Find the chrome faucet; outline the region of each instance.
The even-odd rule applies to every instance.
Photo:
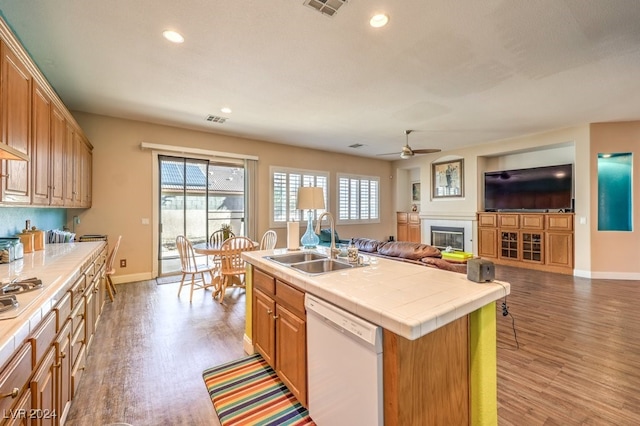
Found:
[[[325,215],[329,217],[330,225],[331,236],[330,257],[332,259],[336,259],[339,252],[335,245],[335,220],[330,212],[324,212],[318,217],[316,227],[316,231],[315,229],[316,234],[320,235],[321,227],[321,222]]]

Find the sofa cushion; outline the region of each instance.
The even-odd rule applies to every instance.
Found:
[[[426,257],[420,260],[428,266],[435,267],[439,269],[461,273],[467,273],[467,265],[462,263],[452,263],[445,260],[445,259],[429,257]]]
[[[378,251],[379,244],[384,244],[384,242],[377,240],[365,238],[354,238],[354,242],[359,251],[370,253],[374,253]]]
[[[330,242],[331,240],[331,230],[326,228],[320,230],[319,238],[321,242]],[[334,231],[335,239],[336,242],[340,241],[337,231]]]
[[[395,241],[393,242],[387,242],[378,246],[378,252],[383,255],[387,256],[396,257],[414,260],[419,260],[428,257],[441,258],[441,251],[436,247],[424,244],[402,241]]]

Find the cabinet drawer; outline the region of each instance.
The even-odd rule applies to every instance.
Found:
[[[397,223],[400,223],[404,224],[408,223],[408,213],[404,212],[397,212]]]
[[[73,330],[73,336],[71,342],[71,355],[72,363],[75,363],[82,349],[85,345],[85,336],[84,325],[85,324],[81,323],[77,330]]]
[[[499,226],[499,227],[504,228],[510,228],[517,229],[519,226],[519,215],[515,214],[501,214],[498,216]]]
[[[552,231],[572,231],[573,229],[574,215],[570,214],[558,214],[554,215],[546,215],[546,229]]]
[[[38,325],[34,331],[30,336],[28,340],[31,342],[32,347],[33,361],[33,366],[37,365],[47,351],[52,345],[56,332],[56,312],[50,312]]]
[[[275,279],[271,276],[258,269],[254,268],[253,271],[253,286],[262,290],[267,293],[272,295],[275,294]]]
[[[521,222],[521,229],[533,229],[540,230],[544,229],[544,216],[539,214],[538,215],[530,214],[522,214],[520,218]]]
[[[409,218],[408,222],[411,224],[419,224],[421,223],[419,214],[417,213],[409,213]]]
[[[71,314],[72,326],[73,334],[79,326],[80,328],[80,324],[84,322],[85,314],[85,303],[83,298],[77,305],[74,309]]]
[[[73,285],[70,290],[71,298],[71,305],[72,309],[76,307],[79,302],[82,298],[84,291],[86,287],[86,276],[82,275]]]
[[[300,291],[285,283],[279,280],[276,280],[276,298],[278,302],[283,304],[296,311],[304,316],[304,292]]]
[[[83,373],[85,369],[85,354],[86,354],[84,346],[83,346],[79,353],[72,370],[71,377],[71,391],[72,395],[75,395]]]
[[[495,214],[484,214],[484,213],[478,215],[478,225],[482,227],[497,227],[497,215]]]
[[[53,308],[57,315],[56,330],[59,331],[64,323],[68,319],[71,314],[71,292],[66,292],[64,296],[59,300]]]
[[[21,393],[25,388],[32,371],[32,352],[31,343],[23,345],[16,354],[6,366],[0,374],[0,394],[12,394],[15,390],[15,397],[11,396],[0,399],[0,412],[5,413],[16,403]]]

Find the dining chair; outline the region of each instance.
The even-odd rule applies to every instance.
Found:
[[[260,244],[260,250],[267,250],[274,249],[276,245],[277,241],[277,235],[275,231],[273,230],[267,230],[262,237]]]
[[[222,304],[227,287],[236,287],[245,288],[245,283],[246,262],[242,258],[242,253],[248,251],[256,250],[256,244],[248,238],[244,237],[233,237],[228,239],[222,244],[220,252],[221,264],[221,283],[214,296],[219,292],[219,300]]]
[[[216,266],[209,263],[201,264],[197,263],[192,244],[185,236],[180,235],[176,239],[176,245],[180,256],[182,277],[179,285],[178,298],[184,285],[190,285],[190,303],[192,300],[194,289],[205,289],[209,287],[216,287],[215,273]],[[210,274],[211,282],[207,285],[205,278],[205,273]],[[185,279],[189,275],[191,279],[190,282],[185,283]],[[199,279],[195,278],[199,275]]]
[[[105,270],[106,282],[106,286],[110,300],[112,301],[114,300],[114,296],[117,292],[114,284],[111,278],[111,275],[115,274],[114,261],[122,238],[121,234],[117,240],[117,241],[109,255],[107,261]]]
[[[224,236],[224,231],[220,229],[220,230],[215,231],[210,235],[209,239],[209,243],[210,245],[219,246],[223,243],[225,239]],[[228,238],[235,237],[235,235],[232,231],[228,231]]]

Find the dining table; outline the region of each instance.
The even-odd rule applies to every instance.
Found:
[[[193,244],[193,249],[196,254],[211,256],[214,258],[214,262],[217,266],[217,269],[214,274],[214,282],[215,290],[212,296],[214,299],[221,291],[221,282],[222,276],[220,272],[221,258],[223,251],[222,249],[223,243],[217,243],[213,244],[208,242]],[[252,240],[253,246],[250,250],[255,250],[259,248],[259,243]],[[239,285],[240,278],[235,275],[232,279]]]

